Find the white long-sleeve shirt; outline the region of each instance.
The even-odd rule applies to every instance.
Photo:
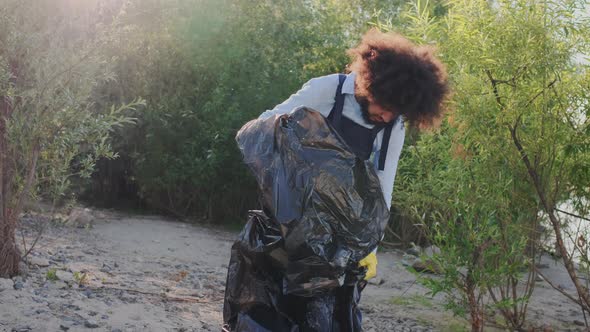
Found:
[[[264,112],[258,117],[262,119],[278,114],[285,114],[290,112],[297,107],[304,106],[315,110],[321,113],[324,117],[328,116],[334,105],[335,101],[335,96],[339,81],[338,74],[333,74],[312,79],[303,85],[301,89],[273,109]],[[391,135],[388,143],[389,145],[383,172],[377,169],[384,131],[382,129],[376,136],[370,158],[374,165],[379,178],[384,197],[389,209],[391,205],[394,181],[399,159],[405,136],[403,121],[397,121],[392,129]],[[356,74],[351,73],[347,75],[342,87],[342,92],[344,95],[343,115],[358,124],[367,128],[373,128],[373,125],[365,121],[362,115],[361,108],[354,96],[354,85]]]

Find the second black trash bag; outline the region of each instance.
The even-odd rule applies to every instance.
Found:
[[[224,320],[231,330],[274,331],[291,331],[306,330],[318,322],[335,322],[333,328],[326,331],[339,331],[343,326],[338,326],[338,319],[348,319],[348,326],[355,326],[354,317],[334,317],[350,315],[358,299],[358,294],[364,285],[364,271],[358,268],[358,262],[376,248],[389,218],[389,213],[372,163],[358,159],[349,149],[344,141],[330,126],[324,117],[316,111],[302,107],[288,114],[250,121],[238,132],[236,139],[246,164],[254,175],[259,186],[263,211],[251,211],[248,223],[233,246],[227,280],[224,308]]]

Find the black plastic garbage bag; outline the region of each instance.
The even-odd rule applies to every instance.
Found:
[[[236,138],[245,162],[256,177],[260,189],[263,211],[250,211],[248,222],[232,247],[225,294],[224,319],[227,329],[234,331],[360,331],[360,315],[356,307],[364,282],[364,270],[358,267],[358,262],[375,249],[383,234],[389,214],[372,162],[360,160],[349,149],[344,141],[331,127],[322,115],[308,108],[301,107],[288,114],[248,122],[238,133]]]

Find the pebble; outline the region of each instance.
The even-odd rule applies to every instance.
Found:
[[[406,254],[407,254],[418,257],[421,255],[421,251],[420,247],[413,245],[412,247],[406,250]]]
[[[25,287],[24,283],[21,281],[17,281],[15,282],[14,283],[14,288],[15,290],[19,290]]]
[[[1,278],[0,279],[0,292],[4,291],[5,290],[13,289],[14,283],[11,279]]]
[[[103,264],[100,270],[101,272],[105,272],[105,273],[113,271],[112,270],[112,268],[108,265],[104,263]]]
[[[86,319],[84,323],[84,326],[88,328],[98,328],[99,326],[99,325],[96,321],[91,319]]]
[[[85,289],[83,292],[84,295],[88,298],[94,298],[95,296],[95,294],[89,289]]]
[[[65,282],[61,280],[57,280],[57,281],[51,283],[49,287],[47,288],[56,289],[64,289],[68,287],[66,283]]]
[[[63,263],[67,262],[67,260],[65,256],[63,254],[59,253],[59,254],[54,255],[50,258],[54,261],[59,262],[63,262]]]
[[[73,280],[73,274],[70,272],[59,270],[57,270],[56,273],[57,278],[64,281],[69,281]]]
[[[31,327],[27,325],[24,325],[22,326],[15,327],[10,331],[15,332],[24,332],[31,331],[32,329]]]
[[[585,326],[585,323],[582,321],[578,320],[574,320],[573,323],[578,326]]]
[[[70,326],[66,324],[62,323],[61,325],[60,323],[60,329],[64,331],[68,331],[70,328]]]
[[[30,263],[39,267],[47,267],[50,265],[50,261],[47,259],[40,257],[38,257],[32,256],[29,260]]]
[[[68,304],[65,306],[69,309],[71,309],[77,311],[81,309],[78,305],[72,304]]]
[[[369,285],[370,284],[378,286],[383,284],[384,282],[385,281],[381,278],[379,277],[375,277],[368,280]]]

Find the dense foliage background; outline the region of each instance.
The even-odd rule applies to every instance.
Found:
[[[102,8],[103,12],[111,11],[112,19],[107,36],[109,43],[99,51],[112,60],[115,78],[99,87],[95,93],[95,102],[106,105],[124,102],[140,96],[146,99],[146,107],[132,115],[138,119],[136,126],[129,126],[115,132],[112,140],[114,149],[121,155],[117,160],[102,160],[90,186],[84,188],[83,199],[97,204],[156,209],[177,216],[226,223],[242,221],[245,210],[258,207],[252,180],[241,163],[234,139],[235,133],[244,123],[284,100],[307,80],[315,76],[343,71],[348,60],[344,51],[355,43],[371,18],[378,16],[391,17],[398,7],[396,2],[351,0],[347,1],[239,1],[184,0],[180,1],[134,1],[122,3],[113,2]]]

